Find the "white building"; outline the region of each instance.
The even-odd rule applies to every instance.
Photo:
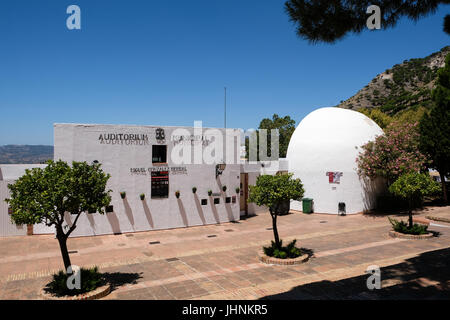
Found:
[[[206,225],[239,220],[241,214],[253,214],[266,210],[248,202],[249,186],[254,185],[259,175],[291,172],[303,182],[306,196],[314,199],[314,212],[337,214],[341,203],[341,209],[347,213],[359,213],[374,207],[376,194],[382,189],[380,184],[360,179],[356,171],[356,158],[362,145],[384,132],[374,122],[359,112],[335,108],[323,108],[313,112],[303,119],[292,136],[288,150],[287,159],[251,163],[241,160],[241,131],[237,129],[211,129],[192,127],[170,127],[115,125],[61,124],[54,125],[54,160],[97,162],[101,163],[103,170],[111,175],[107,188],[112,190],[112,202],[105,215],[97,213],[84,213],[78,221],[77,227],[71,236],[83,236],[121,233]],[[7,185],[22,176],[26,168],[41,167],[46,165],[0,165],[0,199],[9,198]],[[0,236],[19,235],[27,234],[27,227],[17,227],[11,223],[6,202],[0,201]],[[54,230],[43,225],[34,225],[32,234],[52,234]],[[301,202],[293,201],[290,209],[302,211]],[[66,213],[66,221],[69,226],[72,222],[71,215]],[[176,197],[177,190],[181,196]],[[194,186],[198,190],[193,193]]]
[[[312,112],[302,120],[292,135],[288,149],[287,158],[289,165],[289,172],[294,173],[294,177],[301,179],[305,190],[304,198],[313,198],[314,204],[314,212],[321,213],[338,214],[340,211],[347,214],[360,213],[374,208],[376,196],[385,189],[382,181],[371,182],[358,176],[356,159],[361,149],[360,147],[377,136],[383,134],[382,129],[373,121],[359,112],[338,108],[322,108]],[[302,202],[292,201],[291,209],[302,210]]]

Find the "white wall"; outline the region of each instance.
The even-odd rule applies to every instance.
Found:
[[[102,163],[103,170],[111,175],[107,188],[112,190],[112,204],[115,212],[102,215],[96,213],[82,215],[72,236],[82,236],[164,229],[200,225],[239,220],[239,196],[234,189],[240,185],[240,164],[235,160],[234,164],[227,164],[224,173],[216,180],[215,164],[175,164],[170,157],[171,152],[175,145],[170,136],[178,128],[170,127],[90,125],[56,124],[55,128],[55,160],[92,162],[96,160]],[[169,172],[169,198],[163,199],[151,198],[151,176],[148,169],[158,167],[152,164],[152,144],[157,144],[155,133],[156,128],[163,128],[166,136],[165,143],[168,147],[168,168],[186,168],[184,173]],[[149,139],[149,145],[101,144],[98,136],[109,133],[130,134],[146,134]],[[227,134],[233,146],[235,155],[239,160],[239,131],[230,129]],[[236,196],[236,203],[225,204],[225,196]],[[143,168],[143,172],[139,174],[131,173],[131,168]],[[209,188],[219,196],[210,197],[206,194]],[[220,204],[213,205],[213,198],[221,197]],[[200,205],[201,199],[207,199],[209,203],[205,206]],[[145,201],[141,201],[139,196],[142,192],[146,195]],[[181,194],[179,200],[174,195],[178,189]],[[198,189],[196,195],[191,192],[194,185]],[[127,198],[121,199],[120,194],[124,190]],[[221,191],[224,184],[228,187],[225,194]],[[66,215],[68,225],[72,220],[72,216]],[[209,139],[206,129],[203,129],[205,137]],[[182,128],[192,132],[193,128]]]
[[[0,236],[10,236],[27,235],[27,225],[18,226],[13,224],[10,219],[10,215],[8,213],[8,204],[3,200],[9,198],[9,191],[7,187],[8,183],[12,183],[14,182],[9,180],[0,181]]]
[[[4,200],[10,197],[10,195],[7,185],[13,183],[24,174],[26,169],[39,168],[45,168],[46,165],[38,164],[9,164],[5,165],[0,165],[0,236],[6,236],[27,235],[27,225],[17,226],[11,223],[10,215],[8,213],[8,204]],[[34,231],[38,231],[40,233],[53,233],[53,230],[43,224],[38,224],[33,226]]]
[[[289,163],[289,171],[294,173],[294,178],[301,178],[305,191],[304,198],[313,198],[314,204],[314,212],[323,213],[337,214],[339,201],[346,203],[346,214],[359,213],[374,207],[376,195],[383,191],[384,185],[378,181],[373,182],[364,180],[358,176],[356,158],[361,150],[361,146],[383,134],[382,129],[373,121],[361,113],[354,111],[337,108],[322,108],[312,112],[304,118],[293,133],[288,149],[287,156]],[[341,172],[340,183],[330,183],[326,172]],[[291,204],[291,208],[295,210],[302,210],[302,203],[294,200]]]

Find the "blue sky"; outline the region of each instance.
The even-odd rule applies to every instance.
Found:
[[[449,12],[449,6],[443,6],[434,14],[416,23],[404,20],[394,29],[351,35],[334,45],[312,45],[296,36],[294,27],[284,12],[283,0],[262,1],[258,0],[183,0],[161,1],[147,0],[113,1],[99,0],[43,1],[1,0],[0,5],[0,144],[53,144],[53,122],[167,125],[193,125],[194,120],[202,120],[205,127],[223,127],[223,106],[224,86],[228,87],[228,110],[227,127],[256,128],[263,117],[270,117],[274,113],[289,115],[298,122],[311,111],[320,107],[332,106],[353,95],[379,73],[406,59],[426,56],[449,44],[450,37],[442,32],[443,17]],[[66,26],[66,7],[76,3],[81,9],[81,30],[68,30]]]

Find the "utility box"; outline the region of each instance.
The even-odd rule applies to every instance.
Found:
[[[302,212],[305,213],[309,214],[313,212],[313,199],[311,198],[303,198],[302,201]]]
[[[343,202],[339,202],[338,207],[338,214],[342,215],[346,215],[346,204]]]

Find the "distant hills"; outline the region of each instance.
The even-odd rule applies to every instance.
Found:
[[[40,164],[53,159],[54,147],[45,145],[7,145],[5,146],[0,146],[0,164]]]
[[[367,108],[376,108],[389,115],[394,115],[399,112],[420,106],[429,108],[431,104],[431,90],[434,88],[437,77],[437,70],[445,65],[445,58],[450,52],[450,46],[448,46],[424,58],[405,60],[402,64],[398,64],[378,75],[367,85],[350,98],[340,103],[337,107],[356,110]]]

